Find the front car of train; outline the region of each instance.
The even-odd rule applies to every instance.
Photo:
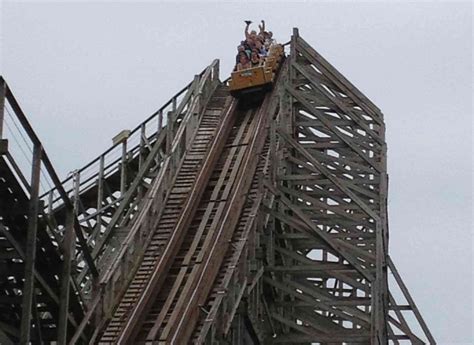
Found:
[[[258,59],[258,63],[254,64],[250,63],[246,64],[238,61],[231,75],[229,82],[230,91],[233,96],[239,98],[244,95],[258,93],[263,93],[271,89],[279,68],[284,57],[284,47],[273,39],[272,38],[270,42],[266,42],[266,46],[263,54],[258,49],[251,49],[248,54],[250,59],[250,54],[259,54]],[[247,41],[251,43],[252,38],[247,37]],[[246,53],[239,52],[239,54],[244,54]],[[255,39],[258,39],[257,35]]]

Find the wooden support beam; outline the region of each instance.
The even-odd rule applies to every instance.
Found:
[[[6,101],[5,103],[6,93],[6,83],[3,78],[3,77],[0,76],[0,142],[3,137],[4,118]],[[0,153],[2,152],[0,149]]]
[[[97,180],[97,204],[96,208],[98,211],[96,217],[96,228],[94,232],[100,232],[102,225],[102,217],[101,212],[98,212],[103,208],[104,192],[104,171],[105,159],[104,155],[101,155],[99,161],[99,170]]]
[[[362,105],[362,108],[372,115],[378,122],[383,122],[383,116],[379,108],[374,104],[347,79],[323,57],[312,48],[305,40],[300,37],[298,37],[295,43],[296,45],[295,50],[300,51],[305,50],[317,63],[317,68],[323,68],[323,73],[340,88],[343,92],[357,100],[358,104]]]
[[[383,138],[382,138],[368,126],[364,119],[363,121],[359,115],[355,114],[353,110],[344,104],[342,100],[336,97],[331,97],[328,91],[324,89],[321,85],[315,82],[317,80],[318,76],[316,72],[310,68],[303,66],[299,64],[295,63],[293,67],[306,78],[307,78],[314,87],[331,102],[331,105],[338,109],[341,113],[346,115],[350,117],[352,121],[365,131],[370,135],[372,140],[381,146],[383,143]]]
[[[21,329],[20,344],[25,345],[29,344],[30,340],[30,336],[32,312],[32,308],[34,297],[34,275],[36,256],[36,246],[37,228],[39,201],[40,173],[42,153],[42,147],[39,145],[35,145],[33,149],[33,155],[31,181],[31,190],[29,203],[28,220],[28,227],[26,245],[25,272],[25,280],[23,288],[22,314],[21,321]]]
[[[7,238],[7,239],[11,244],[18,254],[20,258],[24,261],[26,261],[26,255],[20,245],[13,237],[7,229],[0,223],[0,233]],[[53,301],[59,305],[59,298],[52,288],[48,285],[45,279],[38,273],[35,268],[34,275],[35,273],[35,278],[48,295]]]
[[[120,194],[123,195],[125,194],[127,185],[127,164],[128,166],[127,159],[127,139],[125,139],[122,143],[122,152],[120,166]]]
[[[389,268],[393,275],[405,298],[411,307],[419,324],[428,340],[430,344],[436,344],[435,340],[427,326],[418,308],[415,303],[414,299],[411,296],[399,273],[389,255],[387,259]]]
[[[73,224],[74,224],[74,210],[68,210],[66,218],[65,235],[62,245],[63,251],[63,264],[61,280],[60,301],[58,331],[58,345],[66,345],[67,343],[68,316],[69,310],[70,284],[72,260],[74,252],[74,248],[75,240]]]
[[[161,145],[166,138],[165,134],[164,130],[159,136],[143,165],[141,169],[137,174],[124,195],[119,207],[115,211],[110,222],[100,238],[97,241],[91,253],[91,258],[96,258],[101,251],[104,245],[109,239],[113,232],[115,227],[123,215],[124,210],[128,207],[137,190],[137,189],[153,162],[160,149]]]
[[[337,252],[352,265],[356,269],[361,273],[363,277],[372,282],[375,278],[372,272],[361,266],[361,264],[356,257],[352,256],[345,248],[343,248],[336,242],[326,233],[317,229],[314,223],[296,206],[287,198],[276,188],[265,181],[264,183],[267,189],[287,207],[304,222],[311,232],[322,238],[329,246]]]
[[[380,219],[379,215],[373,210],[364,202],[353,192],[337,177],[332,174],[319,162],[298,143],[292,138],[290,138],[287,134],[282,132],[283,131],[278,130],[278,134],[291,146],[295,149],[307,159],[316,169],[327,177],[337,187],[353,200],[356,204],[360,206],[362,210],[366,212],[367,215],[373,218],[376,222],[381,220]]]
[[[371,166],[375,169],[374,173],[376,172],[380,172],[380,168],[378,164],[375,160],[370,158],[351,140],[345,135],[338,130],[332,123],[332,122],[320,113],[320,110],[314,108],[303,96],[300,91],[297,91],[287,87],[288,92],[310,112],[315,116],[337,137],[346,144],[364,160]]]

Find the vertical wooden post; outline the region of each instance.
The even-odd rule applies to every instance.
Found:
[[[143,164],[145,160],[145,155],[144,153],[145,149],[146,129],[145,123],[142,123],[140,130],[140,134],[139,153],[139,166],[138,170],[139,172],[142,168]],[[138,191],[138,196],[140,199],[143,195],[144,190],[143,185],[140,184],[137,189]]]
[[[174,112],[170,110],[167,114],[167,121],[166,128],[167,132],[166,143],[166,153],[168,156],[171,152],[172,145],[174,134],[174,125],[174,115],[173,117]]]
[[[6,84],[2,77],[1,79],[0,77],[0,140],[2,139],[3,135],[4,116],[5,104],[6,104],[5,100],[6,88]]]
[[[80,172],[77,170],[75,170],[73,174],[73,185],[74,189],[73,193],[74,197],[73,202],[73,208],[75,211],[75,212],[79,209],[80,189]]]
[[[219,79],[220,69],[220,62],[218,59],[215,64],[215,68],[214,79],[217,83]]]
[[[298,28],[293,28],[293,33],[291,37],[290,52],[290,64],[293,65],[296,61],[296,49],[297,39],[299,35]],[[290,67],[289,73],[288,74],[289,80],[288,80],[290,84],[291,84],[294,78],[294,70]]]
[[[63,241],[63,264],[61,282],[59,315],[58,336],[58,344],[63,345],[67,344],[67,332],[69,307],[70,285],[71,270],[75,239],[74,226],[75,209],[68,209],[66,218],[65,237]]]
[[[145,123],[142,123],[140,127],[140,133],[139,152],[139,170],[140,170],[143,164],[144,160],[144,150],[145,146],[146,130]]]
[[[271,162],[274,162],[272,163],[269,169],[270,181],[274,186],[276,184],[277,170],[278,167],[276,153],[277,155],[276,148],[277,150],[276,143],[276,129],[275,127],[276,125],[274,121],[271,121],[270,126],[270,150],[269,150]]]
[[[174,98],[173,96],[172,103],[172,111],[175,112],[177,108],[177,96],[175,96]]]
[[[28,344],[30,340],[32,309],[34,290],[34,270],[36,254],[36,245],[39,195],[41,158],[42,154],[42,147],[39,145],[35,145],[33,151],[32,171],[31,180],[31,189],[29,205],[27,234],[26,247],[25,270],[25,280],[23,288],[22,311],[20,334],[20,344]]]
[[[76,238],[74,230],[74,224],[78,208],[79,208],[79,188],[81,183],[80,179],[81,177],[80,172],[76,169],[73,176],[74,195],[73,206],[66,211],[66,226],[63,244],[63,267],[61,277],[61,284],[59,312],[58,339],[58,344],[63,345],[67,344],[67,328],[68,324],[67,321],[69,313],[69,305],[70,285],[72,260]]]
[[[291,38],[290,53],[290,60],[289,69],[287,74],[287,78],[286,82],[288,87],[293,89],[293,81],[295,78],[295,70],[294,65],[296,64],[297,56],[297,40],[299,36],[298,28],[293,28],[293,34]],[[289,112],[286,125],[291,132],[287,133],[294,138],[296,134],[296,129],[294,125],[296,116],[295,109],[293,105],[293,98],[287,91],[286,96],[287,103],[286,105]]]
[[[48,192],[48,215],[51,216],[52,216],[53,212],[53,205],[54,193],[54,189],[53,189]]]
[[[126,182],[127,176],[126,172],[127,164],[127,139],[125,139],[122,144],[122,148],[121,169],[121,175],[120,188],[121,195],[122,197],[125,193],[126,189]]]
[[[96,220],[96,224],[95,226],[97,231],[101,231],[99,230],[102,225],[102,221],[101,214],[102,213],[98,211],[102,208],[103,203],[104,187],[104,173],[105,159],[104,155],[100,155],[99,166],[98,180],[97,184],[98,186],[97,193],[97,210],[98,212]]]
[[[199,75],[195,75],[194,78],[192,85],[192,91],[194,96],[196,100],[196,104],[197,112],[194,114],[192,115],[197,115],[201,112],[202,100],[202,92],[199,92],[199,87],[200,77]]]
[[[382,123],[381,134],[381,138],[383,141],[380,161],[381,173],[380,171],[379,214],[380,218],[377,222],[376,227],[376,279],[373,283],[373,294],[372,298],[373,302],[373,337],[372,341],[377,344],[385,344],[388,340],[387,316],[389,309],[389,304],[388,279],[387,275],[388,271],[387,263],[388,253],[388,236],[387,203],[388,187],[387,162],[387,146],[385,142],[385,127]]]
[[[157,134],[158,136],[158,133],[162,130],[163,124],[163,111],[160,109],[158,113],[158,117]]]

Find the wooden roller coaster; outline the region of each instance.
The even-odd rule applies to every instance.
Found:
[[[298,35],[296,28],[288,45],[274,45],[262,67],[233,72],[230,80],[220,81],[217,59],[160,109],[133,130],[120,132],[111,148],[63,181],[58,179],[42,145],[3,79],[0,84],[0,344],[7,344],[275,344],[399,344],[406,340],[413,344],[436,343],[388,254],[386,143],[383,115],[378,108]],[[31,143],[31,160],[20,164],[15,135],[3,131],[4,122],[8,128],[23,129],[26,141]],[[395,281],[389,286],[388,275],[392,275]],[[247,97],[261,96],[249,103]]]

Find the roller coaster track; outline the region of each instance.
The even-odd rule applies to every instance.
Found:
[[[39,188],[40,179],[29,181],[0,133],[0,272],[9,272],[1,286],[5,296],[0,296],[0,343],[10,344],[19,342],[73,344],[297,344],[390,343],[436,343],[388,254],[386,149],[383,116],[380,110],[300,37],[296,29],[289,44],[290,49],[271,91],[253,104],[230,97],[227,83],[219,81],[219,61],[215,61],[139,126],[115,136],[113,146],[60,182],[43,150],[43,164],[48,170],[52,189]],[[29,125],[24,123],[37,151],[43,148]],[[40,173],[38,156],[27,169]],[[406,313],[411,313],[422,332],[416,332]],[[15,103],[10,95],[0,101]],[[388,277],[391,272],[394,279],[389,289]],[[48,265],[55,268],[48,277]]]
[[[203,303],[210,289],[209,279],[216,276],[221,261],[238,220],[238,210],[242,208],[258,162],[256,158],[262,148],[265,137],[268,97],[260,107],[244,110],[236,109],[234,100],[228,96],[229,109],[218,111],[218,118],[209,118],[212,108],[206,110],[196,136],[179,172],[158,226],[147,248],[141,265],[100,340],[99,344],[122,343],[147,341],[184,342],[191,336],[188,329],[191,317],[186,317],[191,305]],[[222,120],[216,128],[219,116]],[[157,245],[165,248],[157,251]],[[186,318],[186,328],[182,327]],[[212,96],[210,106],[214,105]],[[209,139],[214,136],[212,144]]]
[[[236,105],[223,102],[227,99],[220,96],[218,90],[213,97],[209,106],[205,111],[191,147],[185,157],[174,182],[174,185],[166,202],[159,223],[153,233],[145,251],[144,256],[139,268],[115,312],[113,317],[100,341],[117,342],[117,332],[130,322],[127,318],[140,312],[146,305],[150,299],[150,294],[156,291],[157,286],[162,282],[156,280],[164,277],[163,271],[166,271],[182,238],[183,232],[188,224],[187,218],[193,213],[209,177],[213,162],[217,159],[221,143],[228,134],[228,129],[231,125],[233,109]],[[226,104],[228,109],[223,108]],[[220,106],[215,110],[216,105]]]

